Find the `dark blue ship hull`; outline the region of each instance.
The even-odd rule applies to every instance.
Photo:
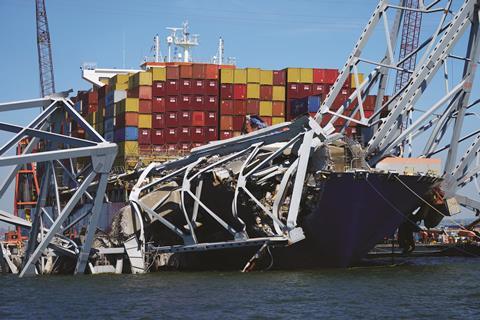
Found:
[[[274,247],[259,260],[257,265],[265,267],[269,266],[275,269],[291,269],[325,267],[345,267],[357,264],[372,248],[386,237],[391,236],[402,223],[406,221],[406,216],[421,206],[422,202],[417,195],[423,196],[439,179],[431,177],[409,176],[375,173],[330,173],[324,183],[322,193],[314,210],[299,216],[299,224],[305,232],[306,239],[292,245]],[[183,262],[178,265],[181,269],[242,269],[245,264],[259,248],[254,246],[246,248],[236,248],[179,254]],[[398,179],[399,179],[412,190],[407,189]]]

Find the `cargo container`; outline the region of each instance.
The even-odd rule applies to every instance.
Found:
[[[162,113],[166,111],[165,104],[165,98],[163,97],[154,97],[152,100],[152,112],[157,113]]]
[[[273,71],[269,70],[261,70],[260,73],[260,84],[263,85],[273,85]]]
[[[246,100],[234,100],[233,105],[233,114],[236,115],[245,115],[247,111],[246,106]]]
[[[260,88],[260,99],[263,100],[272,100],[273,94],[273,86],[269,85],[261,85]]]
[[[152,115],[152,127],[155,129],[161,129],[165,127],[165,117],[164,113],[156,113]]]
[[[151,114],[152,112],[152,100],[148,100],[140,99],[139,102],[139,113],[147,114]]]
[[[166,68],[164,67],[155,67],[151,69],[152,77],[152,81],[155,82],[161,81],[162,82],[166,81]]]
[[[136,127],[125,127],[123,128],[119,128],[115,130],[115,135],[114,140],[115,142],[130,141],[137,141],[138,139],[138,128]]]
[[[246,84],[247,82],[247,73],[245,69],[235,69],[234,72],[234,79],[233,83],[236,84]]]
[[[164,129],[153,129],[152,131],[151,140],[152,144],[157,145],[161,145],[165,144],[165,142]]]
[[[129,126],[134,127],[138,127],[138,113],[130,112],[125,112],[127,113],[122,113],[116,116],[115,119],[115,128],[120,128]]]
[[[152,128],[152,115],[150,114],[139,114],[138,117],[138,126],[141,128]]]
[[[247,91],[246,98],[251,99],[259,99],[260,97],[260,85],[257,83],[248,83],[247,86]]]
[[[246,69],[247,77],[247,83],[255,83],[259,84],[260,82],[260,69],[258,68],[248,68]]]
[[[180,71],[178,66],[167,66],[166,69],[166,76],[167,80],[178,80],[180,77]]]
[[[138,130],[138,141],[139,145],[150,145],[151,143],[151,132],[152,130],[148,128],[141,128],[139,129]]]
[[[166,116],[165,121],[166,127],[173,128],[178,126],[179,124],[178,113],[176,112],[166,112]]]
[[[206,123],[205,112],[201,111],[194,111],[192,112],[191,121],[191,125],[194,127],[202,127],[206,125]]]
[[[225,131],[233,131],[233,116],[226,116],[222,115],[221,117],[220,115],[220,130]]]
[[[220,72],[220,80],[222,84],[233,84],[234,82],[234,69],[221,69]]]
[[[212,127],[218,127],[218,112],[208,111],[206,112],[205,121],[205,126]]]

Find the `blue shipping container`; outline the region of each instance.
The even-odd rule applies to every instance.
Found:
[[[127,127],[123,128],[116,129],[115,132],[114,142],[129,141],[137,141],[138,139],[138,128],[136,127]]]
[[[320,107],[321,103],[321,101],[320,96],[310,96],[304,98],[293,100],[290,103],[290,114],[292,117],[296,117],[309,113],[314,113],[318,111]]]

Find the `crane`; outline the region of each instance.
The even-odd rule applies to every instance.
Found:
[[[37,39],[38,58],[40,79],[41,96],[44,97],[55,93],[55,83],[54,78],[51,45],[50,35],[48,26],[48,22],[45,3],[45,0],[36,0],[36,17]]]

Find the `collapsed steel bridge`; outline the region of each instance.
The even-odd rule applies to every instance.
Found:
[[[361,176],[374,172],[377,164],[386,157],[406,157],[406,145],[414,149],[413,156],[421,158],[441,157],[443,165],[440,175],[444,200],[451,207],[458,204],[479,214],[478,190],[480,132],[476,110],[480,101],[473,94],[478,83],[474,81],[479,60],[479,0],[444,0],[420,1],[418,8],[407,7],[405,1],[382,1],[378,4],[315,118],[303,118],[222,142],[217,142],[195,149],[189,157],[161,164],[152,164],[142,171],[130,195],[129,217],[134,225],[126,235],[124,246],[134,273],[147,272],[157,254],[218,250],[238,247],[285,246],[301,242],[305,237],[304,230],[298,225],[299,211],[306,198],[305,188],[310,187],[311,166],[316,164],[319,150],[344,140],[343,134],[351,121],[363,127],[364,143],[350,145],[351,160],[359,163],[348,169]],[[110,168],[115,154],[115,146],[104,141],[73,109],[69,100],[60,96],[33,101],[0,105],[1,110],[12,110],[40,104],[46,107],[40,118],[25,128],[2,125],[18,135],[7,145],[12,146],[27,134],[32,137],[32,145],[40,139],[49,139],[75,148],[47,151],[34,154],[0,158],[0,164],[17,166],[32,161],[45,163],[40,202],[36,209],[21,275],[43,271],[45,263],[41,260],[56,252],[71,252],[76,259],[75,273],[85,270]],[[395,58],[399,46],[401,22],[406,12],[421,12],[425,21],[434,22],[433,27],[423,33],[416,49],[399,59]],[[90,140],[77,139],[49,131],[45,122],[55,109],[62,108],[89,133]],[[207,177],[217,183],[228,183],[234,195],[232,202],[220,212],[212,210],[208,204],[215,195],[202,195],[204,181]],[[239,214],[239,202],[246,200],[264,216],[268,226],[263,236],[250,236],[246,224]],[[75,194],[63,209],[59,203],[54,168],[60,168],[78,184]],[[90,218],[84,243],[79,247],[63,237],[62,230],[68,230],[67,217],[75,217],[72,222],[79,222],[90,213]],[[212,220],[224,234],[223,238],[207,241],[201,235],[200,214]],[[356,89],[338,110],[333,109],[332,105],[351,73],[354,78]],[[151,242],[146,236],[153,224],[159,225],[173,236],[175,243]],[[81,173],[65,165],[61,160],[84,156],[91,156],[91,163]],[[369,93],[377,96],[375,112],[368,118],[362,104]],[[165,212],[174,197],[183,219],[166,219]],[[403,86],[394,87],[390,80],[398,72],[410,74],[409,79]],[[407,69],[404,62],[416,55],[420,59],[413,70]],[[87,190],[97,174],[99,179],[94,196]],[[3,219],[19,225],[26,223],[6,213]],[[346,120],[343,128],[335,131],[332,124],[339,118]],[[321,175],[332,171],[327,162],[316,171]],[[268,182],[275,192],[258,192]],[[331,118],[328,125],[322,128],[319,124],[327,116]],[[1,195],[13,177],[13,172],[2,186]],[[358,73],[371,70],[362,82]],[[52,149],[60,145],[48,144]],[[151,198],[157,192],[160,198]],[[288,160],[280,160],[287,154]]]

